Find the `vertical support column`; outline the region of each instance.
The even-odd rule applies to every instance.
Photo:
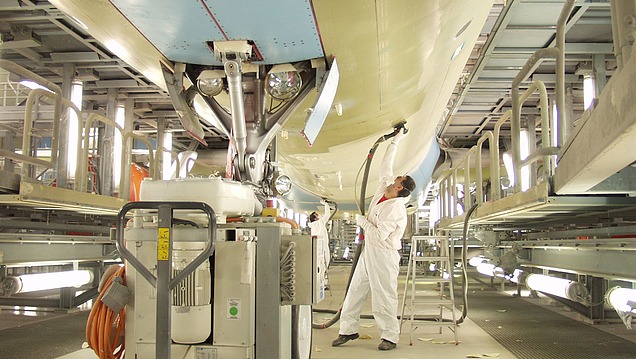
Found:
[[[164,151],[164,138],[167,120],[165,118],[161,117],[157,119],[157,133],[156,146],[157,150],[155,156],[155,162],[157,166],[158,171],[156,172],[159,179],[163,179],[164,174],[163,171],[164,155],[163,157]]]
[[[101,183],[102,187],[101,194],[107,196],[112,196],[113,192],[113,173],[112,169],[113,163],[113,157],[114,135],[115,128],[105,124],[101,137],[100,168]],[[116,115],[116,105],[117,89],[113,88],[108,88],[107,111],[106,117],[110,119],[114,120]]]
[[[69,133],[69,123],[70,109],[67,109],[61,117],[59,137],[59,145],[57,171],[57,187],[63,188],[67,188],[68,180],[68,163],[69,145],[68,141]],[[67,99],[71,98],[72,83],[75,72],[75,67],[73,63],[64,63],[63,68],[63,78],[62,89],[63,97]]]
[[[158,208],[158,226],[157,249],[157,278],[156,285],[157,295],[156,318],[156,358],[163,359],[170,358],[171,334],[170,336],[171,313],[172,300],[170,286],[170,282],[172,270],[172,230],[171,226],[172,216],[172,209],[170,205],[160,205]]]
[[[119,197],[126,200],[130,200],[130,179],[131,173],[132,151],[133,145],[132,141],[126,141],[123,145],[122,153],[121,172],[120,190]],[[125,112],[124,133],[132,133],[134,124],[134,116],[133,112],[134,108],[134,99],[128,98],[125,103]]]
[[[605,54],[594,54],[592,57],[592,63],[594,79],[595,91],[595,98],[599,98],[600,95],[607,82],[605,62]]]
[[[16,134],[12,131],[8,130],[4,132],[4,138],[2,144],[2,148],[8,151],[12,152],[16,152],[15,142]],[[4,171],[13,173],[15,169],[15,165],[12,159],[5,157],[4,162],[4,167],[3,165]]]
[[[588,288],[590,292],[591,296],[590,303],[594,303],[589,310],[589,317],[594,320],[600,320],[605,319],[604,304],[604,296],[607,290],[607,285],[606,281],[602,278],[592,276],[588,276],[587,279],[589,286]]]
[[[562,129],[561,131],[563,135],[564,142],[559,145],[563,147],[572,134],[574,125],[571,119],[575,118],[574,117],[574,107],[573,100],[574,100],[572,84],[571,83],[566,86],[565,93],[564,109],[563,111],[565,120],[561,122]]]
[[[612,27],[614,47],[614,51],[619,71],[622,69],[623,65],[627,63],[631,55],[632,48],[634,43],[634,35],[636,23],[636,0],[611,0],[611,7]]]
[[[38,137],[31,137],[31,142],[28,147],[31,149],[30,156],[37,157],[37,151]],[[32,119],[33,123],[37,122],[39,119],[40,104],[39,101],[34,104],[33,110],[34,108],[34,113]],[[36,167],[35,165],[31,166],[27,166],[29,169],[29,178],[36,178],[37,174]]]
[[[75,288],[69,287],[65,287],[67,288],[60,288],[59,304],[59,308],[64,309],[71,309],[73,306],[73,300],[76,292]]]

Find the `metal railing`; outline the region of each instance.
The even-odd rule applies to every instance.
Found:
[[[565,24],[576,0],[566,0],[557,23],[555,47],[537,50],[530,58],[514,79],[511,92],[512,110],[506,111],[496,123],[494,130],[485,132],[460,162],[438,180],[438,189],[437,204],[440,218],[453,218],[459,215],[458,206],[468,210],[474,203],[480,205],[489,200],[498,200],[502,198],[502,190],[500,170],[501,164],[499,146],[501,126],[507,121],[511,120],[512,155],[514,182],[511,194],[522,192],[521,181],[521,169],[543,159],[543,168],[540,174],[541,181],[548,182],[553,174],[556,166],[556,157],[564,140],[564,110],[565,72],[564,68]],[[532,151],[525,159],[521,160],[521,109],[524,102],[535,92],[539,92],[541,128],[541,146]],[[520,95],[520,84],[530,75],[532,70],[545,58],[556,58],[556,101],[557,109],[556,128],[551,128],[547,90],[543,82],[535,81]],[[483,173],[482,150],[484,141],[489,141],[490,149],[490,175],[487,179]],[[470,192],[471,184],[471,159],[475,155],[475,190],[474,199]],[[458,189],[460,172],[463,172],[463,193],[460,198]],[[490,189],[484,194],[483,185],[490,180]],[[539,176],[536,172],[530,183],[536,184]],[[552,135],[556,131],[556,143],[552,143]]]
[[[32,81],[51,90],[39,89],[34,89],[29,92],[25,103],[24,124],[22,132],[22,146],[18,149],[0,149],[0,156],[23,164],[20,171],[21,180],[39,181],[47,171],[56,169],[66,161],[59,161],[61,123],[64,110],[69,109],[77,115],[79,125],[77,129],[78,138],[75,177],[73,184],[73,190],[81,192],[90,192],[88,185],[88,164],[90,140],[89,134],[91,130],[93,122],[98,121],[117,129],[122,137],[122,147],[127,150],[122,151],[122,175],[120,181],[120,198],[128,199],[130,184],[130,172],[127,168],[130,156],[128,141],[137,140],[145,144],[148,148],[150,173],[153,179],[157,177],[157,167],[152,144],[148,138],[131,132],[125,132],[121,126],[111,119],[95,113],[89,114],[84,122],[82,111],[69,100],[63,97],[62,91],[59,86],[12,62],[5,60],[0,60],[0,67],[21,77]],[[50,157],[46,158],[38,155],[33,139],[36,118],[32,115],[41,97],[47,97],[55,102],[52,124]],[[3,130],[15,130],[4,125]],[[38,167],[41,171],[37,174]]]

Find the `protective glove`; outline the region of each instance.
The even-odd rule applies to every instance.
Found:
[[[357,214],[355,216],[356,223],[358,226],[362,226],[366,221],[366,219],[363,215]]]
[[[323,198],[320,200],[320,204],[324,204],[323,205],[327,204],[326,200]]]
[[[396,135],[396,136],[393,137],[392,142],[394,144],[398,144],[406,135],[406,133],[404,133],[404,128],[400,129]]]

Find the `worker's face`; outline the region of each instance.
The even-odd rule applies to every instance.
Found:
[[[399,176],[397,177],[396,177],[393,183],[388,186],[385,192],[385,196],[389,198],[397,197],[399,192],[403,189],[402,183],[405,177],[403,176]]]

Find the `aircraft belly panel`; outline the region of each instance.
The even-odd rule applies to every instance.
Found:
[[[268,1],[257,1],[243,0],[237,1],[215,0],[205,0],[206,5],[212,10],[216,19],[229,39],[245,39],[254,40],[266,64],[272,64],[297,61],[322,57],[324,56],[319,33],[314,17],[311,1],[288,1],[284,0]]]
[[[210,64],[214,59],[214,52],[207,46],[206,41],[224,40],[221,32],[210,17],[202,8],[200,4],[192,1],[180,2],[177,7],[173,1],[160,1],[146,0],[136,1],[114,0],[113,3],[130,22],[159,50],[171,61],[201,64]]]
[[[455,86],[492,6],[492,0],[470,1],[385,1],[353,0],[345,2],[317,1],[313,3],[326,54],[337,57],[341,80],[333,103],[342,105],[342,116],[338,116],[335,110],[330,112],[312,147],[308,148],[301,136],[292,136],[293,129],[302,127],[305,117],[294,115],[285,126],[291,135],[277,143],[280,156],[292,166],[286,166],[286,171],[298,185],[317,195],[332,198],[340,202],[350,201],[359,186],[358,170],[375,140],[389,131],[399,121],[406,120],[410,135],[405,138],[396,157],[394,169],[396,174],[417,173],[423,187],[432,173],[423,174],[421,166],[431,148],[437,126]],[[380,159],[371,168],[368,186],[371,192],[377,184],[377,171]],[[383,145],[378,151],[379,157],[384,153]],[[463,43],[462,50],[453,55]]]
[[[208,65],[221,65],[208,45],[208,42],[231,40],[253,40],[263,60],[256,63],[272,64],[299,61],[323,56],[319,33],[315,22],[310,1],[263,1],[255,2],[244,0],[231,2],[210,0],[180,2],[177,7],[173,1],[142,0],[138,1],[113,0],[115,5],[137,28],[171,61]]]

